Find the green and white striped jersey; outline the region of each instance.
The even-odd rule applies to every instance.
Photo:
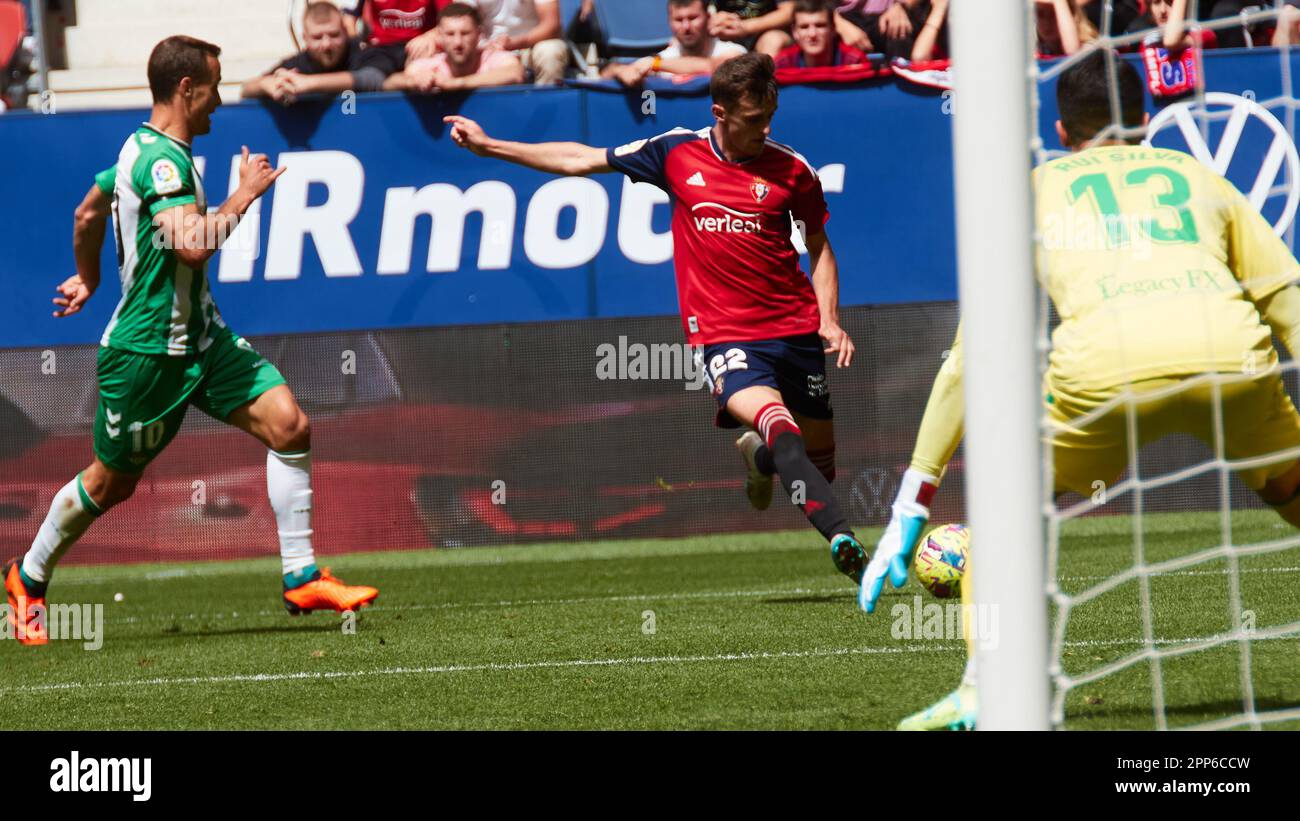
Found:
[[[118,157],[112,206],[122,291],[121,299],[101,339],[101,345],[140,353],[184,356],[204,351],[211,342],[210,329],[225,326],[209,291],[204,268],[193,269],[181,262],[154,227],[153,217],[167,209],[194,203],[202,215],[207,209],[205,193],[188,144],[167,135],[145,123],[126,141]]]

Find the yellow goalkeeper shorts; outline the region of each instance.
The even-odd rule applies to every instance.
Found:
[[[1052,424],[1051,440],[1056,492],[1072,491],[1086,497],[1117,482],[1130,461],[1127,408],[1133,407],[1137,449],[1170,434],[1185,433],[1200,439],[1214,452],[1216,447],[1215,386],[1222,400],[1223,453],[1227,460],[1249,459],[1300,447],[1300,416],[1283,385],[1280,373],[1275,369],[1266,374],[1254,377],[1238,374],[1208,374],[1196,377],[1151,379],[1102,391],[1069,391],[1061,389],[1048,374],[1044,401]],[[1243,481],[1254,490],[1290,469],[1298,460],[1293,454],[1264,464],[1254,464],[1237,470]]]

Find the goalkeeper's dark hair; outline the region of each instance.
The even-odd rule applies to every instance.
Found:
[[[1111,73],[1108,68],[1107,52],[1101,49],[1092,52],[1060,74],[1057,87],[1057,103],[1061,122],[1072,146],[1078,146],[1090,141],[1115,122],[1111,107]],[[1120,107],[1119,120],[1126,127],[1139,127],[1143,124],[1145,96],[1143,80],[1135,68],[1120,56],[1113,54],[1114,70],[1113,75]],[[1140,138],[1126,138],[1130,142],[1139,142]]]
[[[162,40],[153,49],[148,60],[147,73],[153,101],[157,103],[169,103],[184,77],[190,77],[195,83],[207,83],[211,78],[206,57],[220,58],[221,50],[218,46],[189,36],[177,35]]]

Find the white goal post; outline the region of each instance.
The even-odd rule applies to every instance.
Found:
[[[950,41],[954,67],[953,154],[960,300],[965,350],[963,378],[966,414],[965,485],[968,514],[974,536],[971,569],[976,607],[996,612],[997,635],[978,647],[979,726],[981,730],[1036,730],[1049,728],[1048,604],[1045,585],[1043,469],[1037,344],[1039,304],[1034,276],[1034,231],[1031,179],[1033,152],[1040,139],[1031,102],[1036,96],[1029,24],[1032,0],[962,1],[951,7]]]

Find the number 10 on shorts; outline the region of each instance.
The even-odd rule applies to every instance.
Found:
[[[137,421],[130,424],[128,428],[131,434],[132,452],[136,453],[157,448],[163,437],[165,426],[163,420],[157,420],[146,426]]]

